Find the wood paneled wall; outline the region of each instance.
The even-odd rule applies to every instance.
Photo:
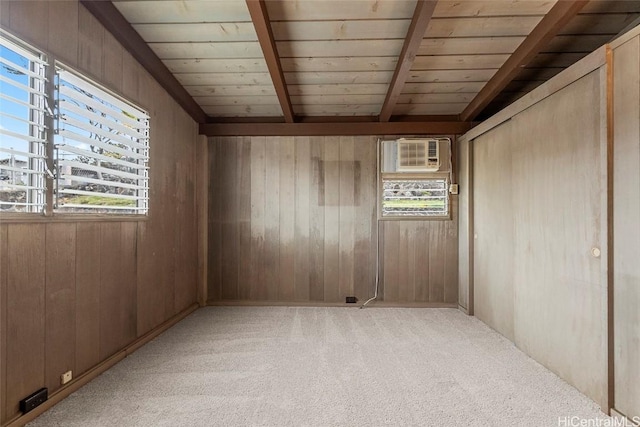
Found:
[[[376,273],[376,244],[380,246],[381,299],[387,302],[457,302],[457,215],[450,221],[385,221],[377,222],[377,152],[377,137],[212,137],[209,142],[210,176],[209,212],[209,269],[208,294],[210,302],[243,301],[340,303],[353,294],[362,301],[373,296]],[[452,208],[457,212],[455,200]]]
[[[607,302],[607,143],[606,67],[601,66],[521,111],[515,111],[509,119],[473,140],[473,189],[474,269],[475,315],[516,343],[518,347],[601,405],[604,410],[608,409]],[[547,93],[543,84],[538,94]]]
[[[637,29],[633,35],[613,48],[613,98],[614,102],[613,207],[613,255],[613,299],[614,303],[613,322],[614,338],[615,408],[626,416],[640,418],[640,264],[637,257],[640,252],[640,35]]]
[[[48,387],[50,394],[60,388],[60,375],[70,369],[77,377],[173,316],[196,302],[197,264],[196,181],[197,125],[88,12],[75,1],[4,1],[0,2],[0,21],[3,28],[70,66],[86,73],[109,88],[147,109],[151,114],[150,211],[149,219],[138,221],[41,219],[34,222],[0,221],[0,422],[5,423],[18,415],[18,401],[41,387]]]

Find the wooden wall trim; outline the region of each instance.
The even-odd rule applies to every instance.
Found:
[[[563,28],[588,2],[584,0],[572,1],[558,1],[502,66],[465,109],[461,114],[461,119],[465,121],[472,120],[477,117],[488,104],[520,73],[521,69],[529,63]]]
[[[359,309],[364,301],[359,301],[355,304],[337,303],[314,301],[304,302],[306,301],[257,301],[235,300],[224,300],[220,301],[208,301],[206,305],[211,306],[266,306],[309,307],[344,307],[348,308]],[[458,308],[458,303],[422,302],[388,302],[376,300],[365,306],[368,308],[452,308]]]
[[[606,50],[607,46],[605,45],[571,66],[504,109],[467,132],[465,136],[470,141],[493,129],[514,116],[564,88],[584,76],[606,64]]]
[[[20,427],[30,422],[91,381],[127,357],[165,331],[199,308],[199,304],[193,304],[184,310],[134,341],[126,347],[94,367],[89,371],[71,381],[70,383],[49,396],[48,400],[30,412],[15,418],[6,423],[3,427]]]
[[[110,1],[100,1],[80,0],[81,4],[98,19],[98,20],[117,40],[154,78],[177,103],[198,123],[205,123],[208,117],[205,113],[147,44]]]
[[[614,288],[614,165],[614,115],[613,92],[613,52],[610,46],[606,46],[606,67],[603,71],[603,83],[601,88],[604,92],[602,97],[606,114],[605,144],[602,155],[602,163],[604,167],[603,200],[603,213],[604,217],[602,230],[606,243],[606,271],[603,275],[607,290],[606,324],[607,328],[607,366],[608,384],[606,413],[610,413],[611,409],[615,406],[615,373]]]
[[[197,296],[200,306],[206,305],[207,297],[208,255],[208,223],[209,219],[208,206],[209,182],[209,163],[207,137],[203,135],[199,135],[198,140],[198,147],[196,163],[197,167],[196,177],[197,193],[196,199],[198,220],[197,219],[198,229],[198,289]]]
[[[379,121],[384,122],[389,121],[398,99],[403,89],[412,67],[417,53],[436,6],[437,1],[431,1],[419,0],[416,5],[412,20],[407,33],[390,85],[379,116]]]
[[[347,136],[370,135],[419,135],[424,134],[441,135],[454,135],[463,134],[471,128],[472,122],[452,122],[443,121],[441,122],[366,122],[346,123],[342,122],[330,123],[209,123],[200,125],[200,133],[209,136]]]

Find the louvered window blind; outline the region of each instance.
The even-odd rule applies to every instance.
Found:
[[[146,214],[148,210],[149,117],[146,112],[120,99],[94,83],[63,67],[56,67],[56,119],[55,154],[57,174],[54,202],[55,211],[130,214]]]
[[[0,152],[0,212],[42,212],[46,202],[45,194],[46,188],[45,172],[46,168],[46,131],[45,125],[46,103],[46,63],[43,55],[0,32],[0,84],[2,88],[0,92],[0,133],[1,137]]]
[[[403,179],[383,177],[382,182],[383,191],[382,198],[382,217],[443,217],[449,215],[449,206],[448,187],[446,179],[433,179],[429,178],[419,179]]]

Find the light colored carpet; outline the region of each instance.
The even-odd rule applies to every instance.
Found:
[[[377,426],[385,425],[447,426],[558,426],[558,417],[576,416],[584,419],[607,418],[594,403],[517,349],[507,340],[476,319],[453,309],[345,308],[231,307],[208,307],[197,311],[34,421],[31,426]]]

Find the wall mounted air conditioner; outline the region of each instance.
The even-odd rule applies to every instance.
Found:
[[[407,139],[403,138],[396,141],[396,147],[397,151],[396,160],[396,170],[399,172],[433,172],[438,171],[440,167],[439,146],[439,141],[434,139]]]

